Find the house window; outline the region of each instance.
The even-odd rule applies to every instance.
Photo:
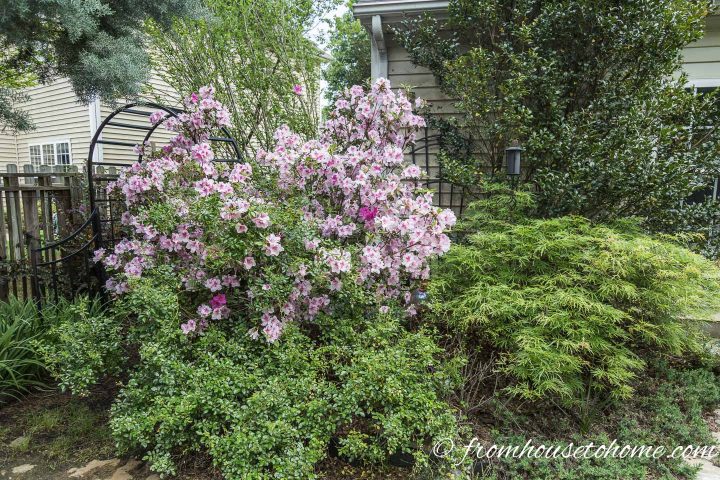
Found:
[[[32,145],[29,146],[30,160],[31,164],[36,167],[43,166],[72,165],[72,159],[70,145],[69,141],[65,140],[63,141],[58,141]]]
[[[710,179],[706,187],[695,191],[686,201],[688,204],[698,204],[703,203],[709,200],[720,200],[720,193],[719,189],[720,185],[720,181],[719,177],[714,179]],[[719,88],[720,80],[712,80],[708,81],[705,81],[703,85],[694,85],[691,90],[697,95],[701,96],[711,93]],[[713,128],[712,126],[704,126],[700,125],[693,128],[701,132],[709,130]]]
[[[40,145],[32,145],[29,147],[30,155],[30,162],[34,167],[38,167],[42,164],[41,147]]]
[[[56,144],[56,165],[70,165],[71,163],[70,152],[69,147],[69,143],[65,142]]]

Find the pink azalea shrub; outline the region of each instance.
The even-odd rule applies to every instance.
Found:
[[[129,234],[110,251],[97,251],[95,256],[113,275],[106,288],[118,296],[133,288],[134,279],[159,272],[170,273],[183,291],[185,319],[179,327],[187,335],[199,335],[211,322],[229,319],[246,323],[250,337],[276,341],[289,322],[310,321],[317,315],[341,307],[343,291],[360,289],[369,308],[388,309],[388,305],[401,304],[409,316],[415,314],[411,293],[429,276],[429,260],[448,251],[450,242],[446,232],[456,222],[452,212],[432,206],[432,194],[417,187],[420,169],[404,162],[403,149],[412,142],[418,128],[424,126],[424,120],[412,112],[412,105],[403,93],[392,92],[388,80],[380,79],[367,92],[357,85],[338,99],[319,139],[304,141],[285,126],[277,130],[275,148],[243,163],[215,163],[210,134],[230,122],[227,110],[213,98],[213,88],[205,87],[185,100],[186,112],[173,119],[158,111],[150,119],[177,133],[170,143],[155,153],[143,146],[145,160],[124,170],[109,188],[112,194],[122,195],[128,210],[121,216]]]

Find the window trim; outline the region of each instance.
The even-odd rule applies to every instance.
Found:
[[[700,78],[696,79],[690,79],[686,84],[686,88],[695,89],[718,88],[720,87],[720,78]]]
[[[40,166],[48,166],[52,167],[60,165],[61,166],[69,166],[74,164],[73,159],[72,143],[70,138],[58,138],[56,139],[52,139],[37,141],[28,144],[28,158],[32,167],[38,167],[38,165],[33,164],[32,161],[31,147],[39,146],[40,152]],[[58,144],[67,144],[68,146],[69,164],[58,163]],[[53,145],[53,164],[45,164],[45,156],[43,147],[49,145]]]

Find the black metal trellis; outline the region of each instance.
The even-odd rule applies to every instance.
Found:
[[[171,118],[177,118],[182,110],[150,102],[135,102],[120,107],[107,116],[98,127],[90,143],[86,166],[89,215],[82,225],[62,240],[34,248],[32,258],[35,296],[39,299],[51,294],[57,301],[62,290],[71,296],[81,292],[101,293],[106,277],[103,267],[92,260],[94,250],[113,247],[122,236],[119,226],[122,200],[114,198],[107,194],[107,184],[117,179],[120,169],[143,160],[143,154],[130,154],[134,146],[148,143],[158,127]],[[215,162],[232,163],[242,161],[242,155],[237,143],[227,129],[223,127],[217,136],[211,136],[209,141],[222,144],[221,151],[223,155],[216,158]],[[127,161],[124,157],[119,161],[104,161],[97,146],[126,147]],[[148,117],[158,110],[166,112],[161,120],[153,125],[137,123],[138,117]],[[104,134],[110,133],[108,127],[117,131],[112,135],[120,138],[104,138]],[[49,260],[39,261],[44,258]]]
[[[428,126],[423,129],[423,136],[417,140],[408,153],[410,156],[412,163],[423,169],[426,174],[426,179],[422,182],[425,187],[434,191],[434,204],[439,207],[451,209],[459,216],[462,214],[465,207],[465,193],[462,187],[455,185],[443,177],[442,164],[437,156],[437,152],[430,152],[433,147],[439,150],[441,143],[441,135],[437,134],[430,135]]]

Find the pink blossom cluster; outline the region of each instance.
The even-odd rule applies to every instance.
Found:
[[[159,268],[172,270],[182,286],[181,298],[186,315],[180,327],[187,335],[199,335],[211,322],[229,319],[245,324],[251,337],[276,341],[289,321],[308,321],[341,306],[339,298],[348,287],[364,289],[368,303],[385,312],[393,301],[405,305],[408,314],[415,314],[411,294],[429,274],[428,261],[450,248],[446,232],[456,222],[452,212],[432,206],[432,194],[418,189],[419,168],[404,163],[403,150],[424,123],[403,93],[393,92],[388,81],[381,78],[368,93],[356,85],[339,98],[319,140],[304,141],[285,126],[277,130],[274,150],[260,153],[254,161],[231,164],[216,163],[210,139],[212,132],[229,124],[229,113],[213,96],[213,88],[205,87],[185,100],[186,112],[175,117],[164,112],[153,113],[151,120],[177,133],[166,147],[152,153],[147,145],[138,147],[146,160],[125,169],[110,188],[111,194],[122,196],[128,208],[121,217],[127,236],[110,251],[99,250],[94,255],[113,275],[106,287],[118,296],[132,289],[135,281]]]
[[[455,216],[451,210],[441,210],[432,205],[432,192],[420,192],[415,182],[421,175],[419,167],[404,163],[403,148],[413,141],[416,129],[425,125],[424,119],[413,113],[413,106],[402,92],[393,92],[387,79],[379,79],[368,93],[359,86],[354,86],[335,102],[335,108],[325,126],[321,140],[305,142],[284,127],[276,133],[277,145],[273,151],[261,153],[259,162],[278,171],[278,185],[282,191],[305,195],[312,200],[305,212],[306,221],[319,225],[321,238],[361,247],[355,250],[348,248],[325,252],[325,261],[333,274],[344,273],[354,268],[359,282],[373,288],[374,294],[381,298],[405,297],[409,286],[429,277],[428,260],[447,251],[451,242],[444,232],[455,224]]]

